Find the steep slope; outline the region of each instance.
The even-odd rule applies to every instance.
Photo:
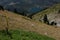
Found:
[[[60,4],[56,4],[51,7],[41,12],[35,13],[37,14],[33,16],[33,19],[37,21],[41,20],[42,21],[45,14],[47,14],[48,18],[49,21],[52,22],[50,21],[55,21],[57,24],[57,26],[60,26],[60,20],[59,22],[60,18],[60,12],[59,14],[60,8]]]
[[[8,20],[9,25],[8,23],[9,26],[7,27],[10,29],[22,29],[28,31],[33,31],[39,33],[37,34],[41,34],[49,36],[56,39],[56,40],[60,40],[60,28],[56,28],[53,26],[54,27],[50,26],[46,25],[46,24],[35,21],[23,16],[16,14],[15,14],[11,12],[9,12],[5,10],[6,11],[0,11],[0,29],[4,29],[6,26],[6,19],[5,14],[7,14]]]

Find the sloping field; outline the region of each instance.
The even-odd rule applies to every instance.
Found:
[[[43,23],[42,23],[35,21],[23,16],[15,14],[11,12],[9,12],[5,10],[6,11],[0,11],[0,29],[4,29],[7,25],[6,24],[6,19],[5,14],[7,14],[8,20],[8,26],[9,24],[8,28],[11,29],[23,29],[23,30],[36,32],[39,34],[47,35],[47,36],[57,39],[55,40],[60,40],[60,28],[56,28],[53,26],[49,26]]]

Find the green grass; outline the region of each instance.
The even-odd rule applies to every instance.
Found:
[[[34,32],[30,32],[21,30],[12,30],[8,31],[12,34],[13,39],[9,39],[11,38],[5,33],[7,32],[1,31],[0,32],[0,40],[55,40],[55,39],[48,37],[47,36],[38,34]]]

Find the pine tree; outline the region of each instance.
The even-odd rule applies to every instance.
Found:
[[[44,23],[50,24],[49,23],[49,21],[46,14],[45,14],[43,19]]]

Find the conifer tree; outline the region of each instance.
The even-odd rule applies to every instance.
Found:
[[[49,21],[47,17],[47,14],[45,14],[43,19],[44,23],[45,23],[49,24]]]

